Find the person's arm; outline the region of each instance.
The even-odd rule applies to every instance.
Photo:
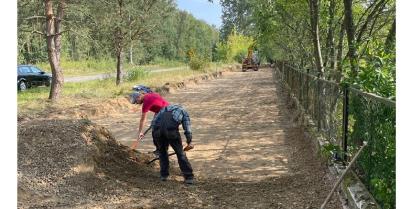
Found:
[[[147,114],[147,112],[143,113],[142,114],[140,120],[139,128],[138,132],[138,136],[136,140],[132,143],[131,148],[132,149],[136,149],[138,142],[144,135],[144,133],[142,131],[143,128],[146,120]]]
[[[182,112],[183,115],[182,120],[182,125],[184,130],[184,134],[186,138],[187,146],[188,148],[189,146],[191,150],[194,146],[192,144],[192,137],[191,124],[190,119],[188,114],[185,110],[183,111]]]
[[[147,112],[142,112],[142,114],[140,120],[138,134],[139,132],[139,139],[143,136],[144,136],[143,132],[143,128],[146,121],[147,116]]]

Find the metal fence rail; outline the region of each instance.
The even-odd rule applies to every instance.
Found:
[[[360,147],[363,140],[368,141],[368,145],[359,159],[354,165],[354,170],[373,195],[383,208],[395,208],[395,115],[396,109],[394,101],[372,94],[361,91],[355,88],[339,84],[319,78],[309,73],[295,68],[283,62],[276,62],[273,70],[273,74],[288,86],[293,96],[297,98],[306,115],[314,122],[319,133],[330,142],[345,162],[349,161],[352,156]]]

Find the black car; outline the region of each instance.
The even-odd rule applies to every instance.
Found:
[[[40,86],[44,85],[46,86],[50,86],[51,82],[51,75],[44,72],[37,67],[30,65],[18,65],[17,68],[17,74],[18,72],[17,80],[17,84],[18,90],[23,91],[27,89],[28,88],[35,86]]]

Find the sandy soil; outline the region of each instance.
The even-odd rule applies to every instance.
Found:
[[[325,169],[312,152],[312,147],[303,134],[303,130],[292,122],[292,112],[288,108],[279,88],[279,84],[273,81],[270,69],[263,69],[256,72],[226,72],[222,78],[217,79],[190,86],[173,94],[169,94],[164,97],[171,103],[181,104],[189,111],[192,122],[194,150],[187,153],[199,183],[219,181],[218,186],[213,184],[218,192],[219,187],[222,191],[216,194],[227,195],[233,207],[248,208],[252,207],[259,208],[269,207],[288,208],[307,208],[311,206],[319,206],[330,189],[332,183],[327,181]],[[110,118],[96,119],[96,122],[109,128],[119,142],[129,146],[136,136],[136,132],[140,115],[140,107],[138,106],[127,112],[117,114]],[[143,152],[148,152],[153,150],[151,134],[137,148]],[[235,191],[245,190],[244,195]],[[176,158],[172,157],[176,165]]]
[[[194,186],[185,186],[179,173],[175,156],[171,157],[173,167],[170,180],[166,182],[159,182],[158,164],[147,166],[142,162],[153,157],[145,154],[139,154],[137,163],[129,159],[127,146],[135,139],[141,107],[125,108],[130,106],[123,105],[120,111],[114,111],[109,116],[93,117],[92,121],[99,125],[86,129],[88,134],[79,134],[85,130],[81,122],[66,121],[62,119],[39,120],[57,130],[61,127],[68,127],[68,131],[63,133],[56,131],[51,134],[45,130],[39,134],[38,122],[30,120],[19,123],[19,208],[37,208],[41,207],[64,208],[285,208],[319,208],[330,190],[334,182],[329,181],[326,168],[312,151],[311,143],[304,136],[302,128],[293,123],[292,110],[288,108],[278,83],[272,78],[271,69],[263,69],[256,72],[227,72],[220,78],[193,85],[164,96],[169,102],[182,104],[189,111],[192,122],[194,150],[186,152],[193,167],[196,181]],[[53,166],[40,166],[45,160],[37,156],[40,148],[44,153],[44,146],[30,147],[28,141],[37,143],[40,137],[46,145],[53,138],[70,137],[78,138],[79,152],[71,152],[57,159],[52,155],[45,157],[50,165],[63,159],[61,167],[67,168],[67,173],[51,172]],[[151,135],[138,145],[139,152],[146,153],[153,150]],[[95,135],[103,135],[104,142],[85,143],[85,146],[97,146],[89,151],[80,147],[82,141],[95,141]],[[342,208],[339,199],[334,196],[327,208]],[[68,161],[79,153],[89,162],[83,168],[84,160]],[[68,181],[63,177],[71,172],[70,176],[77,176]],[[59,151],[71,149],[69,142],[65,147],[61,147]],[[79,175],[79,170],[88,172],[87,176]],[[99,130],[93,132],[105,134],[91,134],[90,130]],[[32,171],[44,169],[44,173]],[[90,161],[93,169],[89,170]],[[84,156],[94,156],[89,159]]]

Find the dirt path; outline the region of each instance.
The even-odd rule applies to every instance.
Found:
[[[289,110],[281,93],[277,81],[273,82],[270,68],[254,72],[228,72],[221,78],[204,82],[164,96],[169,102],[182,104],[189,111],[192,122],[194,150],[187,153],[189,159],[193,167],[197,181],[194,187],[174,186],[181,183],[182,178],[178,176],[172,177],[170,181],[166,182],[158,194],[144,200],[157,207],[166,205],[171,208],[190,208],[195,207],[208,208],[319,208],[333,184],[327,178],[326,169],[312,152],[310,143],[305,139],[301,128],[292,123]],[[107,118],[100,118],[93,121],[108,128],[114,135],[117,140],[126,145],[130,145],[136,134],[140,111],[140,107],[136,107],[137,112],[130,111]],[[152,151],[153,147],[150,134],[139,146],[139,150],[145,152]],[[327,208],[342,208],[340,203],[335,196]],[[167,199],[160,198],[160,194],[165,192],[170,194],[166,195]],[[177,167],[176,159],[172,156],[173,166]],[[177,196],[177,192],[179,197],[174,199],[172,194]],[[155,190],[149,192],[156,194]]]

